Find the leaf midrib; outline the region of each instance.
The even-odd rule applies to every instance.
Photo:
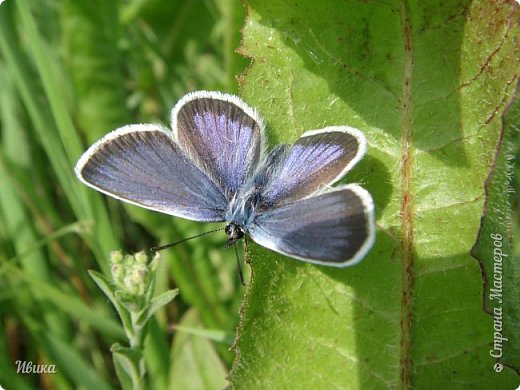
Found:
[[[412,367],[411,342],[413,321],[412,312],[412,299],[414,280],[413,268],[414,264],[413,245],[414,237],[413,214],[413,171],[414,155],[413,140],[412,97],[413,50],[412,46],[409,3],[405,0],[400,0],[400,11],[403,40],[404,62],[403,87],[401,101],[401,121],[402,129],[401,146],[402,150],[401,171],[401,206],[400,210],[401,228],[401,255],[402,259],[401,278],[401,307],[400,330],[400,373],[399,388],[404,389],[412,388],[411,375]]]

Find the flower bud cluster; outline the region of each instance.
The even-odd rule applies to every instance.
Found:
[[[132,255],[124,255],[119,251],[112,252],[110,257],[112,278],[116,285],[118,290],[123,294],[135,297],[142,297],[145,293],[150,281],[150,265],[147,254],[144,252],[138,252]]]

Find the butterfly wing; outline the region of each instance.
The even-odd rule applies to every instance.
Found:
[[[355,184],[345,185],[321,194],[308,198],[285,204],[267,211],[258,216],[248,229],[248,233],[255,242],[270,249],[291,257],[305,261],[329,266],[342,267],[353,265],[360,261],[371,247],[374,241],[374,208],[371,196],[367,191]]]
[[[174,132],[174,136],[178,143],[187,153],[197,166],[205,172],[226,196],[229,202],[255,170],[262,156],[264,148],[264,127],[263,122],[257,113],[237,97],[217,92],[199,91],[187,95],[178,102],[172,110],[172,128]]]
[[[75,167],[75,171],[79,179],[90,187],[123,201],[156,211],[197,221],[223,221],[227,203],[223,194],[213,181],[183,153],[168,133],[158,125],[129,125],[111,132],[88,149],[82,156]]]
[[[363,156],[366,150],[366,139],[361,131],[347,126],[336,126],[307,132],[293,145],[288,149],[284,158],[278,158],[276,169],[271,169],[272,173],[261,195],[268,208],[302,199],[325,189],[330,185],[342,178]]]

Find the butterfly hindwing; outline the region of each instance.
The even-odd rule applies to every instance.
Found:
[[[342,267],[354,264],[361,260],[372,245],[374,240],[373,204],[372,199],[367,191],[357,185],[352,184],[345,186],[337,187],[331,190],[315,196],[279,206],[265,212],[257,217],[254,223],[247,229],[253,240],[263,246],[288,256],[309,262],[331,266]]]

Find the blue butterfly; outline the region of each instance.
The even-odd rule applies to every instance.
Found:
[[[217,92],[197,91],[186,95],[173,107],[171,117],[173,133],[159,125],[151,124],[130,125],[114,130],[94,144],[81,156],[75,168],[78,178],[88,186],[120,200],[159,212],[196,221],[226,222],[225,230],[230,245],[247,235],[259,244],[287,256],[308,262],[329,266],[342,267],[352,265],[360,261],[373,245],[375,234],[373,200],[366,190],[355,184],[330,186],[341,179],[366,153],[366,139],[361,131],[347,126],[335,126],[306,132],[292,145],[279,145],[267,152],[264,122],[257,112],[236,96]]]

